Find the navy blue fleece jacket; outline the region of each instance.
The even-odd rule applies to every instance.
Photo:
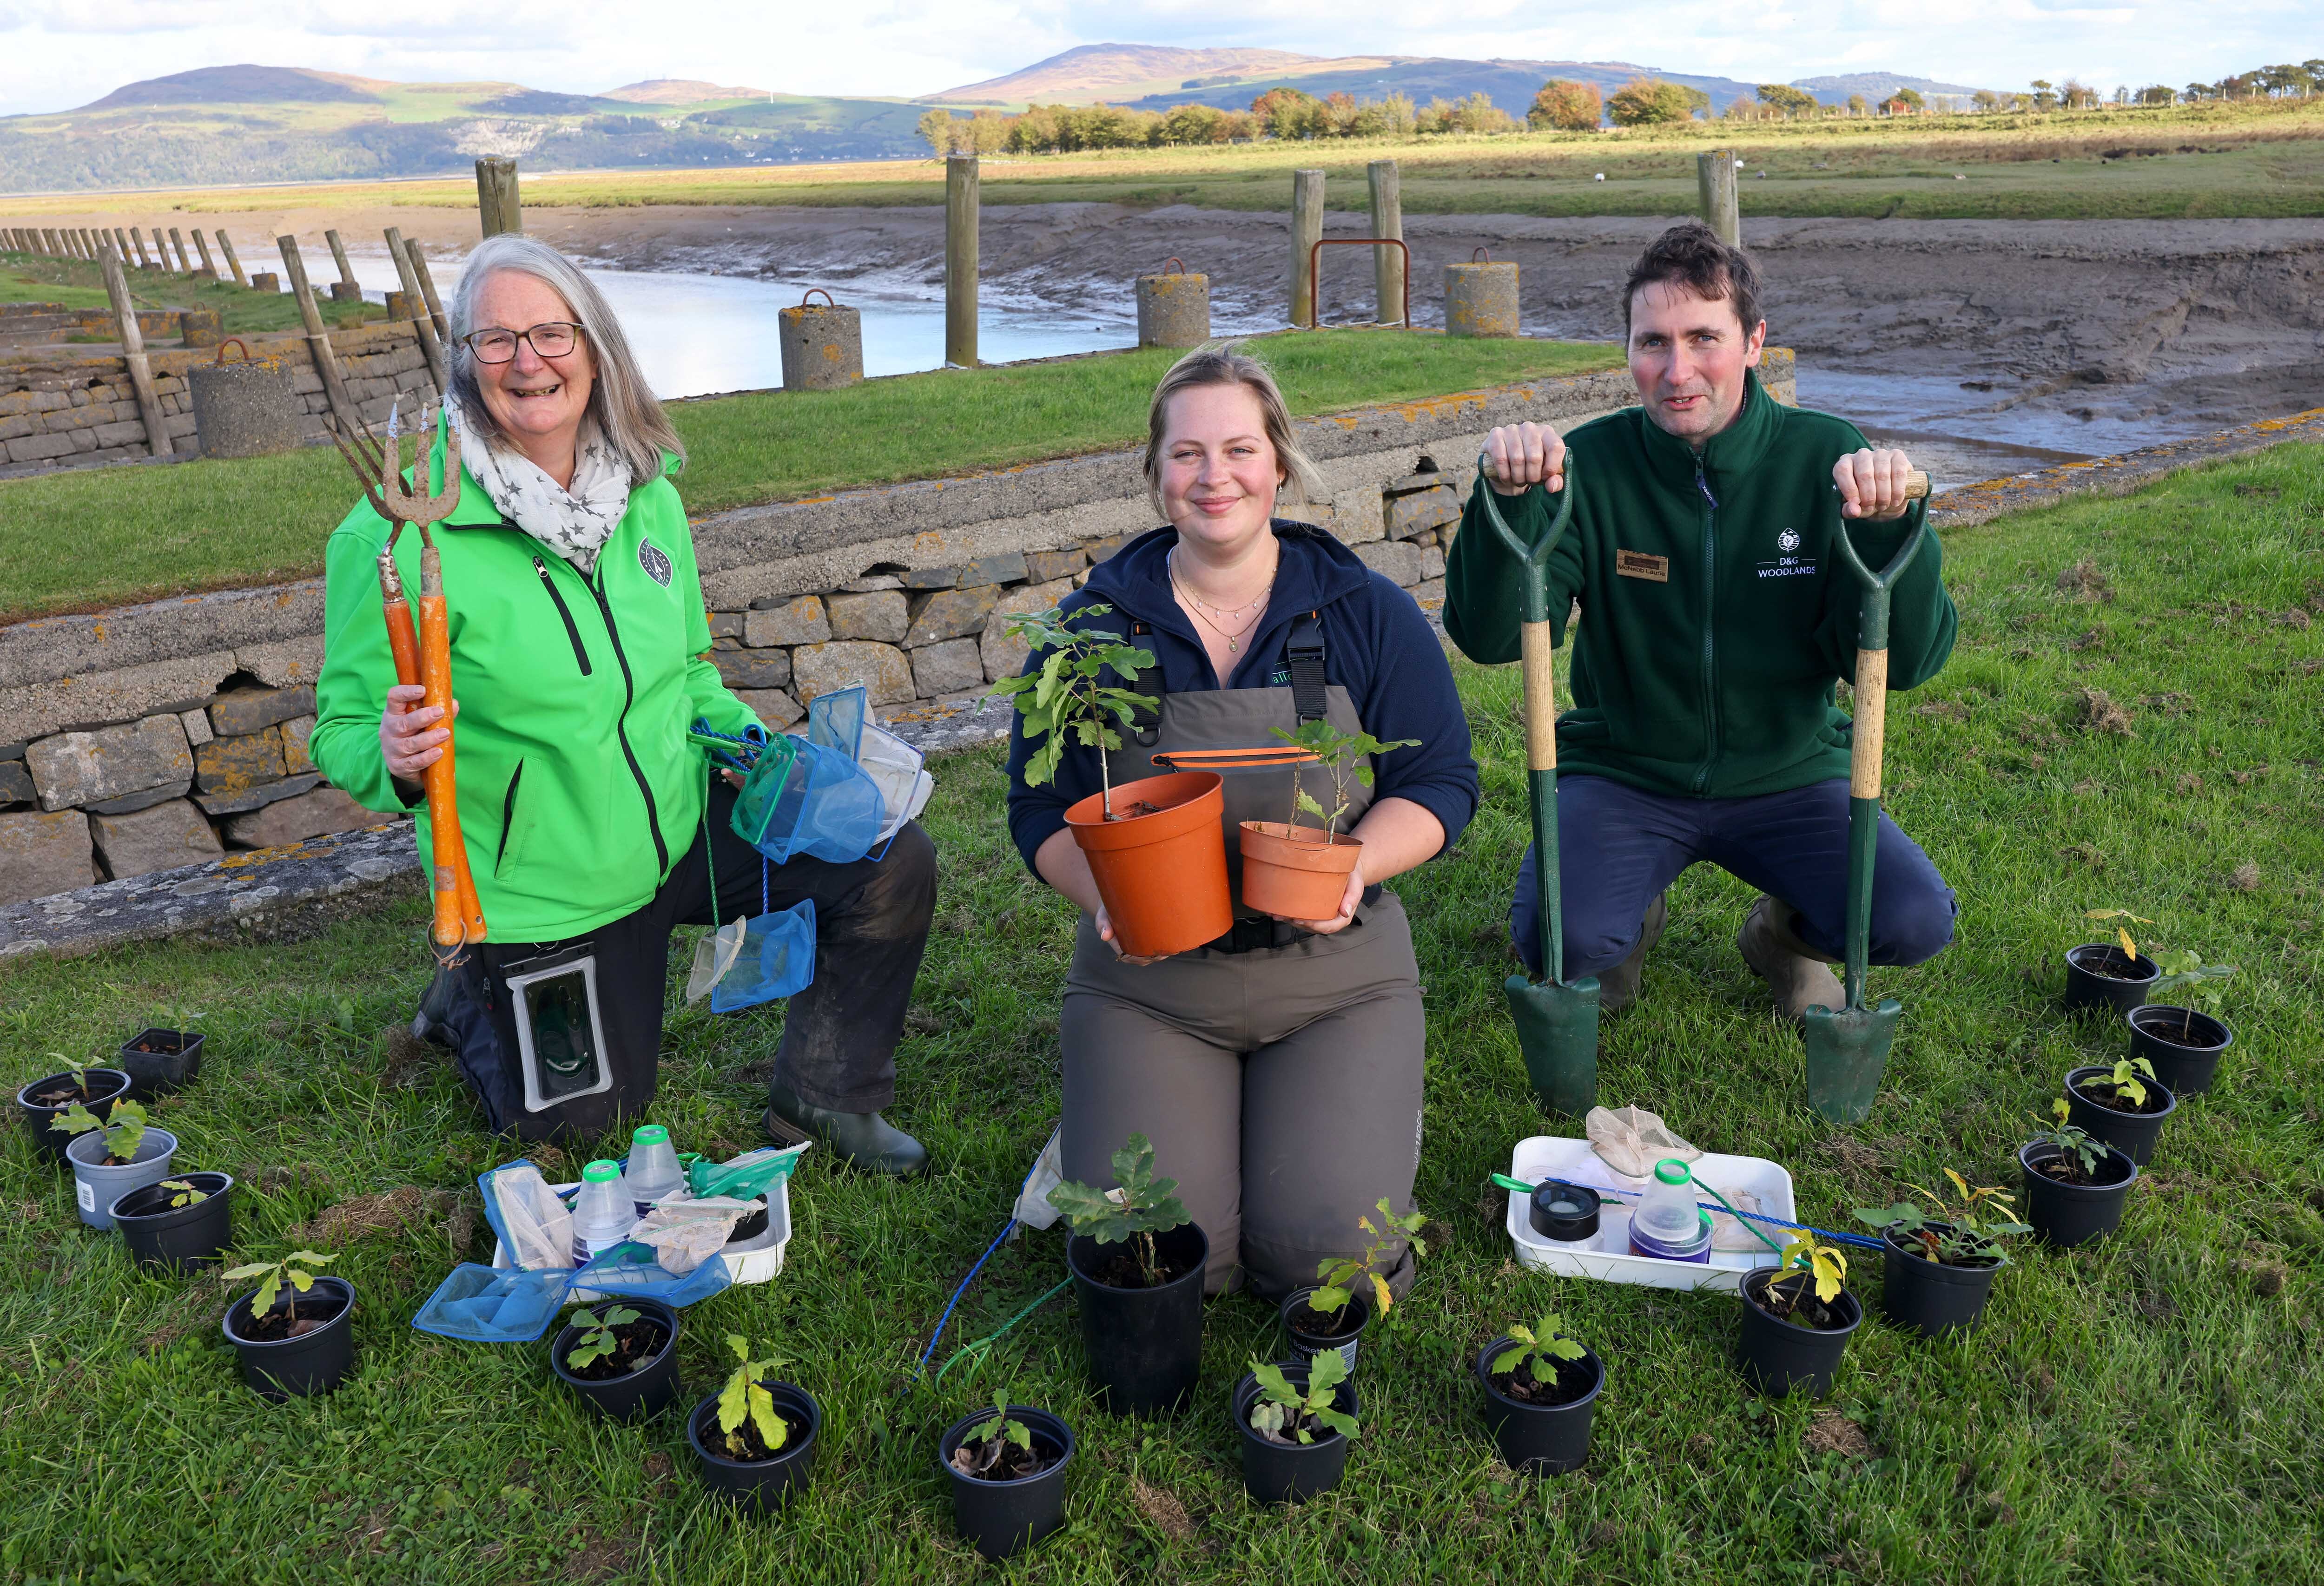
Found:
[[[1295,616],[1319,611],[1326,654],[1325,682],[1346,688],[1365,730],[1379,740],[1417,739],[1421,745],[1377,757],[1374,798],[1401,798],[1427,808],[1443,826],[1446,847],[1455,841],[1475,812],[1480,788],[1462,702],[1437,636],[1408,594],[1364,565],[1340,541],[1301,524],[1277,520],[1281,558],[1268,610],[1224,687],[1288,687],[1282,650]],[[1142,641],[1156,653],[1161,689],[1172,694],[1213,690],[1222,687],[1196,633],[1174,597],[1166,562],[1177,533],[1168,526],[1145,533],[1093,571],[1087,586],[1060,603],[1067,615],[1094,603],[1111,606],[1115,618],[1143,620],[1153,631]],[[1040,845],[1063,826],[1069,805],[1101,789],[1096,750],[1070,746],[1049,784],[1028,788],[1021,774],[1029,752],[1019,715],[1011,724],[1009,814],[1012,837],[1029,868]]]

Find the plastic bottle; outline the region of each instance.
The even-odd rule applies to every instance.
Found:
[[[622,1242],[638,1222],[618,1163],[611,1160],[591,1161],[585,1168],[573,1214],[575,1259],[580,1265]]]
[[[1711,1218],[1697,1207],[1691,1173],[1685,1163],[1674,1157],[1656,1162],[1653,1181],[1632,1213],[1629,1224],[1629,1250],[1636,1256],[1708,1264],[1712,1234]]]
[[[685,1181],[675,1148],[664,1126],[645,1124],[633,1130],[632,1144],[622,1176],[637,1216],[642,1218],[659,1200],[681,1188]]]

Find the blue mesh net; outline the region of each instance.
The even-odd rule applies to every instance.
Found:
[[[780,864],[802,853],[833,862],[852,862],[866,856],[884,824],[884,807],[877,785],[858,767],[851,752],[813,740],[784,735],[761,753],[734,808],[733,830],[773,862]]]
[[[786,910],[761,913],[748,919],[740,954],[713,987],[710,1002],[715,1012],[726,1012],[793,995],[812,982],[816,947],[816,914],[813,899],[806,899]]]

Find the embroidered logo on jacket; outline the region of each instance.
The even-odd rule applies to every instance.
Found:
[[[1617,549],[1616,570],[1618,576],[1666,584],[1669,575],[1669,558],[1624,549]]]
[[[1817,572],[1817,562],[1812,558],[1803,558],[1795,555],[1803,544],[1801,534],[1788,525],[1778,533],[1775,542],[1779,554],[1777,559],[1757,563],[1757,576],[1762,579],[1812,576]]]
[[[664,588],[670,587],[674,568],[669,558],[648,539],[641,539],[638,557],[641,567],[648,576]]]

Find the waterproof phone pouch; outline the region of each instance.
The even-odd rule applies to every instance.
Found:
[[[816,911],[811,898],[784,910],[762,913],[748,917],[738,954],[712,986],[711,1005],[715,1012],[731,1011],[793,995],[812,982],[816,953]]]
[[[733,830],[773,862],[782,863],[801,853],[838,864],[862,859],[876,842],[886,817],[880,789],[855,762],[851,753],[809,739],[786,735],[774,741],[760,755],[733,811]]]
[[[516,1028],[526,1111],[536,1112],[613,1088],[613,1080],[604,1041],[595,954],[586,954],[539,968],[519,967],[504,978]]]

